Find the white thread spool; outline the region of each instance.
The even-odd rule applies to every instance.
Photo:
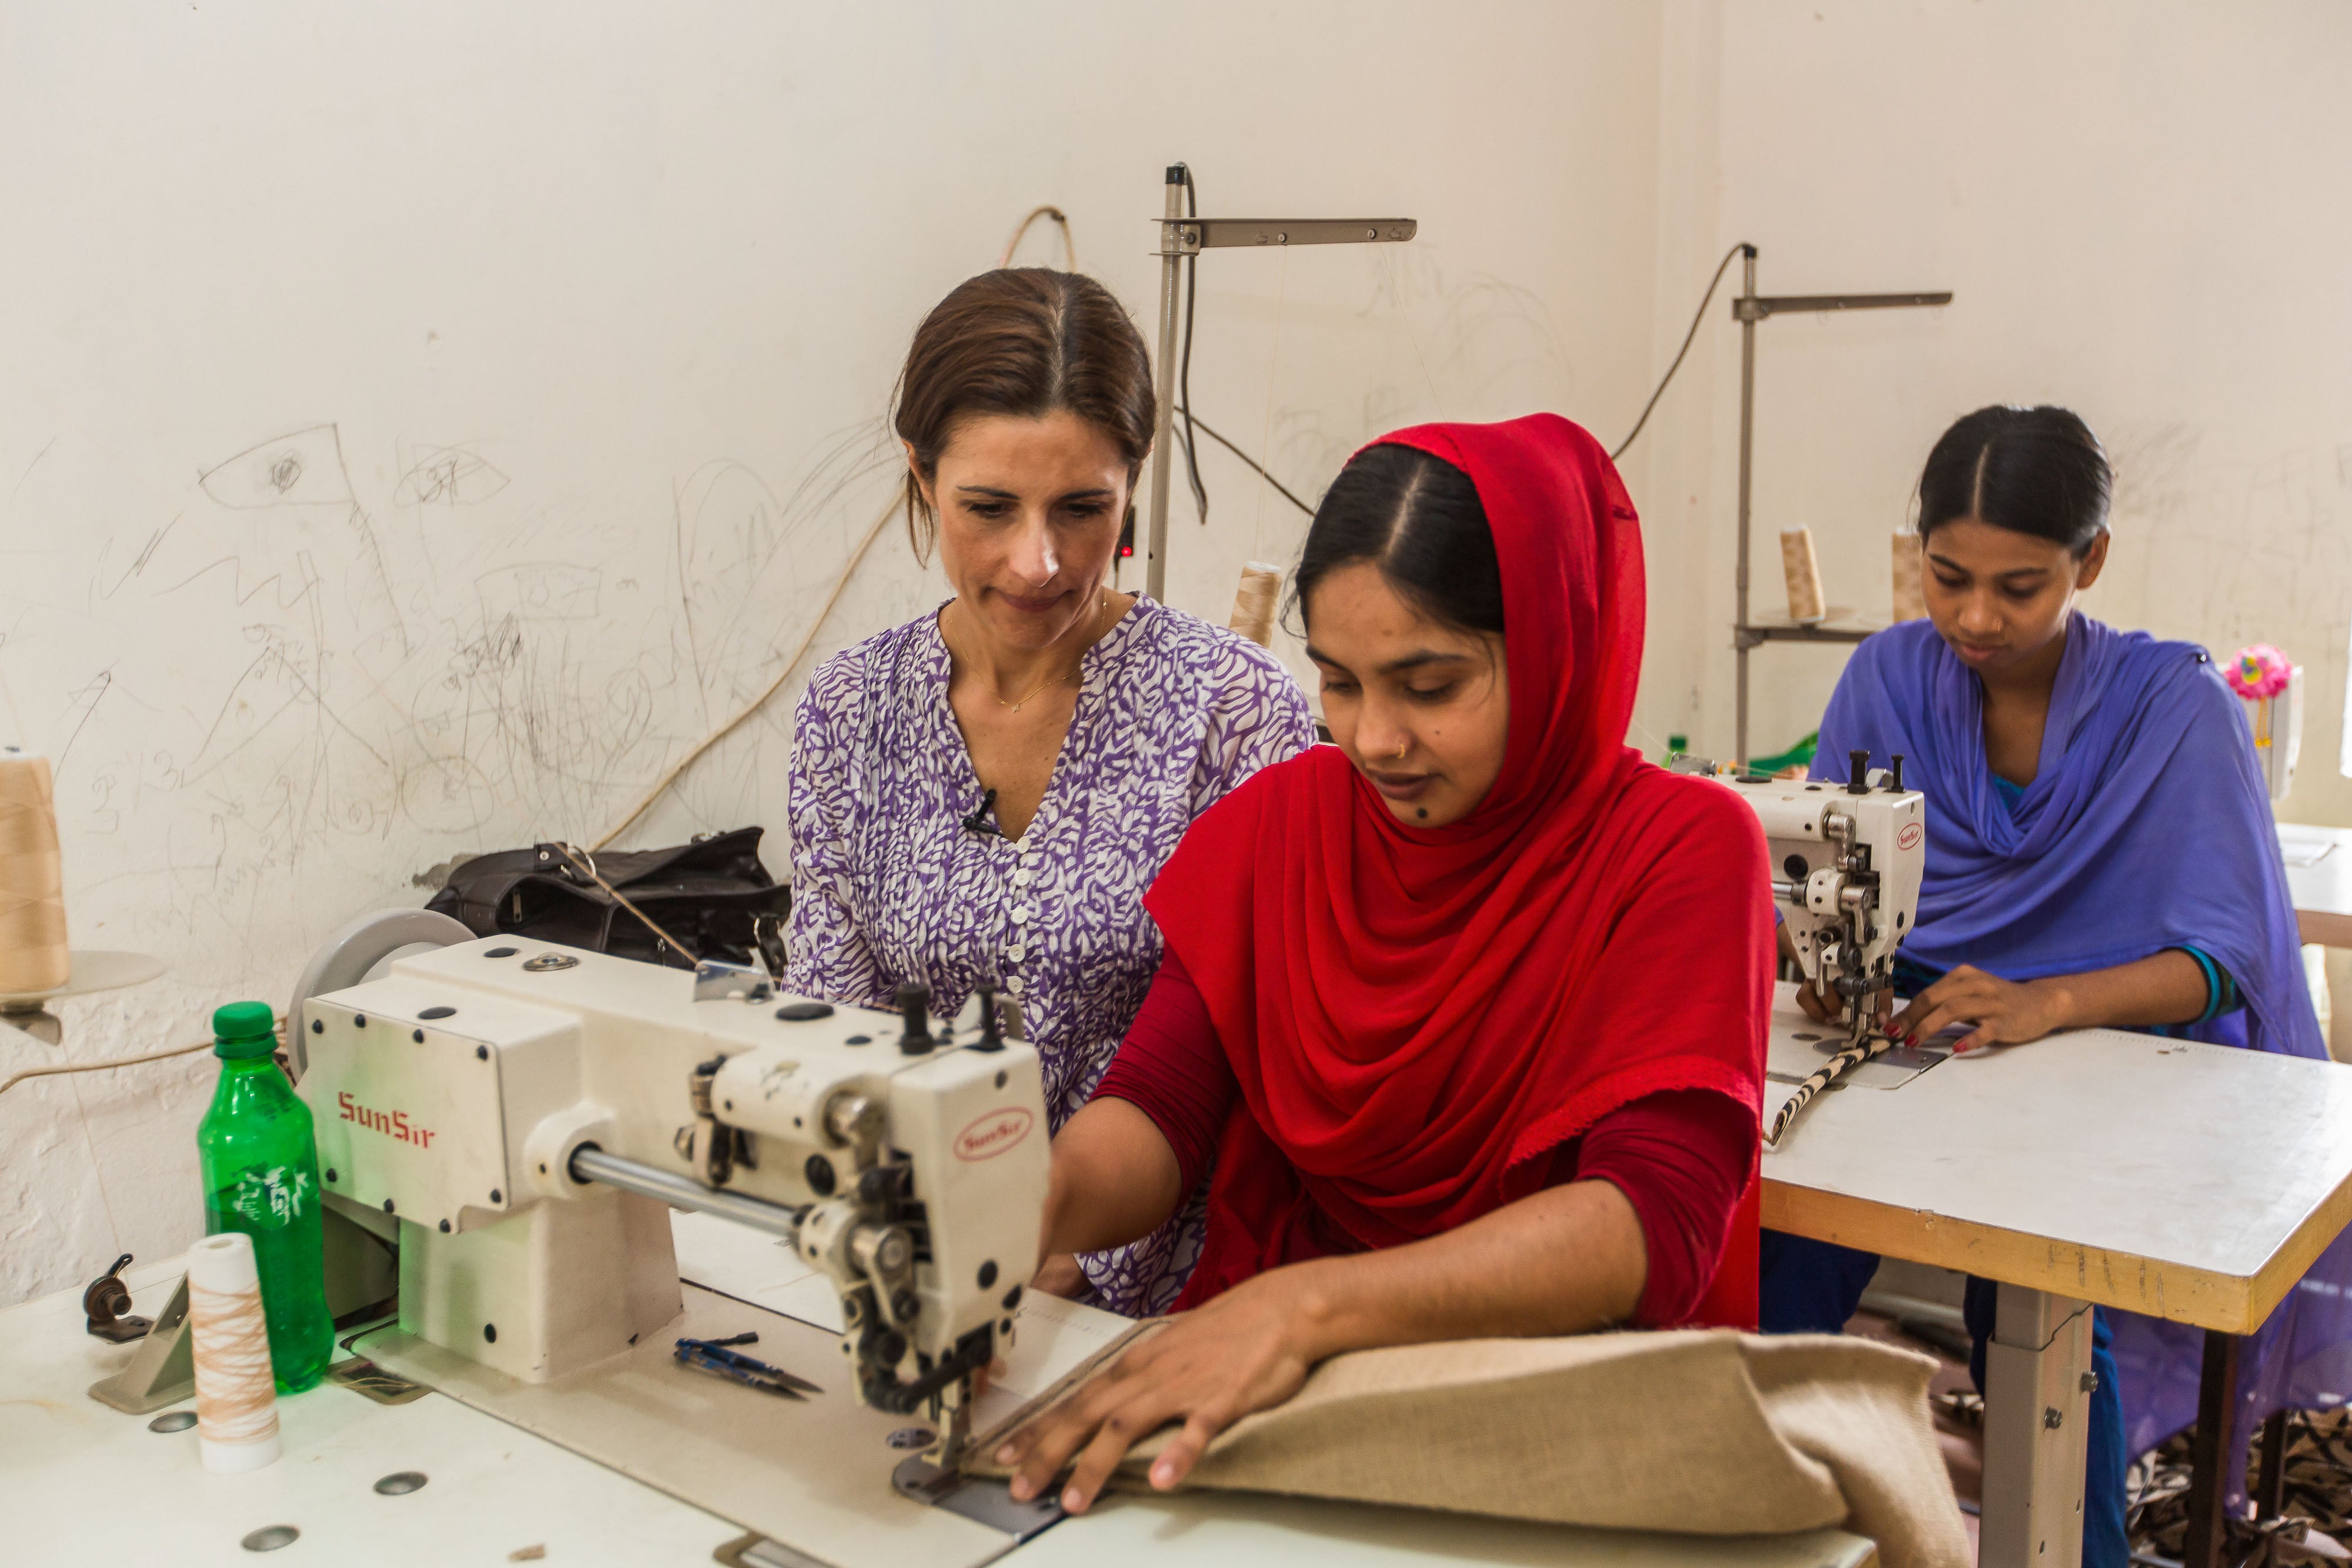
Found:
[[[1281,576],[1280,568],[1267,563],[1254,561],[1245,564],[1240,578],[1229,628],[1264,647],[1270,647]]]
[[[1800,624],[1814,624],[1826,619],[1825,601],[1810,528],[1780,531],[1780,539],[1790,620]]]
[[[1892,537],[1893,620],[1897,622],[1926,617],[1922,582],[1922,560],[1925,541],[1916,534],[1896,530]]]
[[[68,983],[71,964],[63,903],[61,868],[50,768],[47,758],[10,747],[0,747],[0,995],[22,995],[52,990]]]
[[[265,1316],[250,1237],[236,1231],[209,1236],[193,1244],[188,1252],[189,1328],[192,1334],[199,1446],[205,1469],[215,1473],[238,1473],[266,1467],[280,1456],[274,1379]]]

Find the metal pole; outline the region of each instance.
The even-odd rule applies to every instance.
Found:
[[[1751,308],[1741,312],[1742,329],[1736,571],[1737,604],[1736,747],[1735,760],[1744,769],[1748,757],[1748,647],[1745,633],[1749,622],[1749,551],[1754,367],[1756,319]],[[1745,246],[1743,271],[1743,298],[1750,302],[1756,298],[1756,246]]]
[[[1175,364],[1181,258],[1177,224],[1182,215],[1185,166],[1181,163],[1167,168],[1160,246],[1162,267],[1160,289],[1158,381],[1147,535],[1146,593],[1154,600],[1164,602],[1172,415],[1175,389]]]
[[[688,1177],[608,1154],[590,1145],[576,1150],[568,1167],[574,1180],[599,1182],[675,1206],[718,1216],[788,1239],[794,1237],[804,1210],[709,1187]]]
[[[2240,1451],[2236,1392],[2243,1341],[2238,1336],[2209,1329],[2204,1336],[2198,1418],[2191,1439],[2191,1483],[2187,1500],[2187,1525],[2182,1551],[2183,1568],[2215,1568],[2224,1559],[2228,1535],[2225,1505],[2227,1472],[2231,1457]]]

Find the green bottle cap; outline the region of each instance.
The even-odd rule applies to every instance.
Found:
[[[250,1000],[230,1003],[216,1009],[213,1016],[215,1056],[225,1059],[250,1058],[273,1054],[276,1045],[273,1011],[266,1002]]]
[[[1688,740],[1686,736],[1679,734],[1670,734],[1667,739],[1668,750],[1677,753],[1686,752],[1688,746]]]

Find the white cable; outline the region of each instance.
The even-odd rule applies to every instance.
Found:
[[[712,731],[665,771],[623,816],[588,847],[592,852],[602,851],[646,812],[692,763],[764,706],[784,685],[811,646],[866,554],[901,505],[894,497],[852,553],[830,592],[810,624],[805,635],[768,686]]]
[[[165,1060],[210,1049],[215,1041],[209,1039],[195,1043],[143,1055],[90,1062],[51,1065],[23,1070],[0,1082],[0,1093],[4,1093],[17,1083],[36,1077],[106,1071]],[[284,1021],[281,1017],[275,1022],[274,1028],[282,1047]]]
[[[1041,217],[1048,217],[1060,227],[1066,253],[1066,269],[1075,274],[1078,269],[1075,255],[1074,238],[1067,217],[1059,208],[1050,204],[1041,204],[1026,215],[1016,228],[1007,245],[998,265],[1000,269],[1010,267],[1013,254],[1031,226]]]

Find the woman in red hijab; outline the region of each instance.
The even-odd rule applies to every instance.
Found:
[[[1168,949],[1144,1009],[1094,1098],[1055,1138],[1046,1255],[1113,1247],[1160,1225],[1213,1165],[1206,1237],[1174,1322],[999,1453],[1025,1500],[1076,1457],[1063,1504],[1082,1511],[1133,1440],[1181,1421],[1150,1479],[1174,1486],[1220,1428],[1290,1396],[1317,1361],[1349,1350],[1442,1340],[1579,1333],[1607,1325],[1754,1324],[1758,1121],[1774,945],[1762,839],[1748,807],[1713,782],[1665,774],[1623,745],[1641,662],[1645,593],[1637,518],[1614,468],[1589,433],[1552,414],[1496,424],[1431,425],[1396,432],[1356,455],[1318,508],[1296,580],[1334,742],[1263,770],[1194,822],[1145,898]]]

